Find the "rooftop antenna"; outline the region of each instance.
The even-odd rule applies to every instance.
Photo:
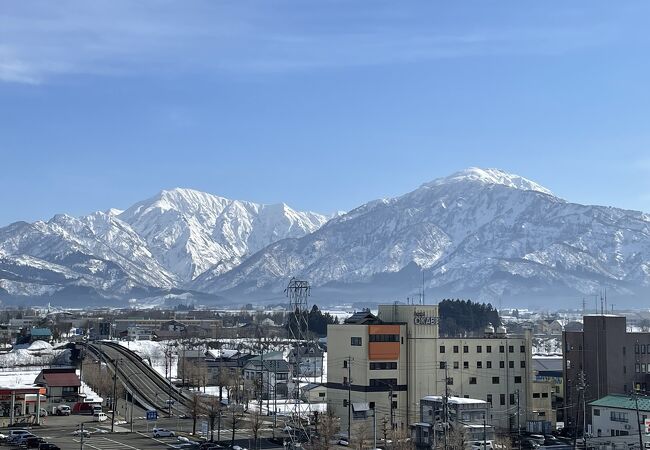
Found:
[[[422,271],[422,281],[421,300],[421,305],[424,305],[425,292],[424,271],[423,269]]]

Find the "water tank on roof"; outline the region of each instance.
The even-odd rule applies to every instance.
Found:
[[[506,328],[503,326],[498,326],[496,330],[496,334],[500,336],[505,336],[507,332]]]

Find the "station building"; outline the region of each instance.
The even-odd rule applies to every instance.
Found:
[[[547,430],[554,420],[550,395],[542,396],[543,392],[551,392],[550,382],[536,381],[533,371],[531,347],[533,333],[527,332],[522,336],[507,336],[505,329],[489,330],[481,337],[445,338],[439,336],[438,305],[403,305],[379,305],[377,317],[367,311],[356,313],[342,324],[328,326],[328,368],[327,397],[329,406],[341,419],[341,432],[352,431],[353,426],[377,414],[377,422],[387,421],[395,428],[405,430],[419,420],[422,398],[432,395],[479,399],[488,403],[490,423],[499,431],[511,430],[542,423]]]

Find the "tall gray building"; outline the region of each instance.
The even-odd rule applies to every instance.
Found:
[[[563,360],[565,395],[565,422],[568,427],[582,430],[584,405],[610,394],[630,394],[636,391],[645,392],[650,384],[650,333],[628,332],[625,316],[605,315],[586,315],[584,319],[583,331],[564,331],[563,336],[564,355]],[[585,421],[589,425],[592,417],[588,412]],[[583,388],[584,395],[580,392]]]

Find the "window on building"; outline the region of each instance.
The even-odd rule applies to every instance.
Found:
[[[479,353],[482,353],[482,346],[480,345],[478,345],[476,350],[478,354]]]
[[[491,405],[492,405],[492,394],[487,394],[486,399],[487,402]]]
[[[515,376],[514,379],[514,383],[516,384],[520,384],[522,379],[522,377],[520,376]]]
[[[525,345],[521,345],[523,346],[520,346],[520,353],[525,353],[526,350]]]
[[[382,379],[369,379],[369,386],[376,387],[383,387],[388,389],[388,388],[397,386],[397,379],[395,378],[386,378]]]
[[[351,337],[351,345],[354,346],[362,346],[362,338],[360,337]]]
[[[641,354],[645,354],[646,352],[646,345],[642,344],[641,347]]]
[[[540,393],[533,393],[533,398],[540,398]]]
[[[346,385],[348,384],[348,378],[349,377],[345,376],[343,378],[343,384]]]
[[[324,392],[319,392],[318,396],[319,394],[319,398],[320,397],[324,398],[326,395],[326,393]]]
[[[640,372],[640,364],[638,363],[636,364],[635,365],[635,372],[638,373]]]
[[[369,342],[399,342],[399,334],[372,334],[370,335],[369,336]]]
[[[510,353],[514,353],[514,345],[513,347],[512,345],[508,347],[509,354]]]
[[[459,353],[459,346],[455,345],[453,347],[453,352],[455,353]]]
[[[509,395],[510,405],[514,405],[515,403],[515,394],[511,394]]]
[[[465,345],[464,347],[463,345],[463,353],[469,353],[469,346]]]
[[[542,398],[548,398],[548,394],[549,393],[545,392],[541,394]]]
[[[445,353],[445,347],[446,346],[442,345],[440,347],[440,353]]]
[[[615,411],[611,411],[610,414],[610,420],[616,422],[628,422],[628,413],[621,412]]]
[[[453,364],[453,368],[455,369],[459,369],[459,363],[458,361],[454,361]]]
[[[505,394],[500,394],[500,405],[505,405],[505,402],[506,398]]]
[[[593,415],[596,416],[600,416],[600,409],[593,409]]]
[[[491,369],[492,367],[492,361],[487,361],[486,364],[486,368]]]
[[[370,365],[370,370],[396,370],[397,368],[397,362],[371,362]]]
[[[473,384],[473,385],[477,384],[477,378],[475,377],[470,377],[469,382],[469,384]]]
[[[639,354],[640,351],[639,344],[635,344],[634,346],[634,350],[635,354]]]
[[[348,404],[347,399],[343,399],[343,407],[348,407]]]
[[[501,345],[500,347],[499,345],[499,352],[501,353],[505,353],[505,346]]]
[[[644,373],[646,372],[646,365],[647,364],[643,363],[641,365],[641,372]]]
[[[369,408],[374,410],[375,408],[375,402],[369,402]]]
[[[499,384],[500,380],[498,376],[496,377],[492,377],[492,384]]]
[[[343,363],[343,368],[347,368],[348,366],[348,360],[344,360]]]
[[[441,369],[445,369],[446,367],[446,362],[442,361],[440,361],[439,364],[439,368]]]
[[[520,363],[520,368],[525,368],[526,366],[526,362],[525,360],[521,360]]]
[[[398,405],[398,402],[396,401],[392,401],[392,409],[397,409]]]
[[[486,351],[487,353],[491,353],[492,351],[492,347],[491,345],[487,345],[486,347]]]
[[[482,361],[477,361],[476,365],[477,369],[481,369],[482,367]]]
[[[510,361],[508,362],[509,364],[509,368],[513,369],[514,367],[514,361]]]
[[[626,366],[623,366],[623,374],[626,374]]]
[[[448,377],[447,380],[447,385],[452,385],[454,384],[453,377]]]
[[[463,368],[465,369],[469,369],[469,363],[468,361],[464,361],[463,364]]]
[[[624,346],[623,345],[622,350],[623,355],[626,355],[626,347]]]
[[[501,361],[500,360],[499,365],[501,369],[505,368],[505,361]]]

